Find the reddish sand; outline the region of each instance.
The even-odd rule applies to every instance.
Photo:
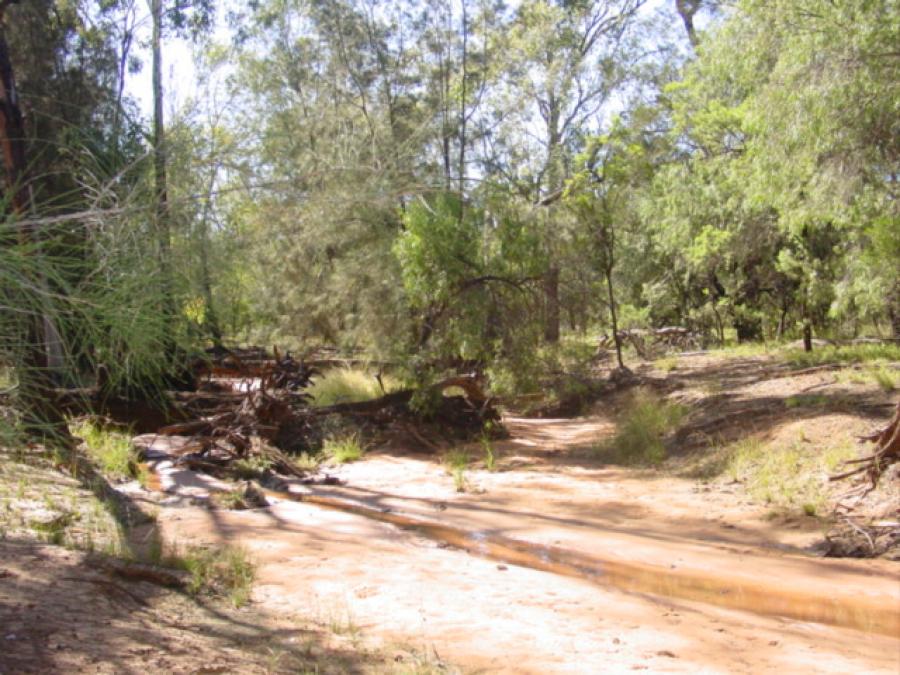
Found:
[[[346,481],[346,486],[293,487],[297,492],[352,501],[382,512],[450,526],[475,534],[469,552],[420,533],[354,514],[276,498],[269,508],[246,511],[211,510],[176,499],[159,516],[166,537],[195,542],[239,542],[248,548],[260,567],[253,599],[268,611],[306,615],[340,627],[358,626],[368,637],[420,647],[467,668],[514,673],[603,673],[636,670],[667,672],[897,673],[900,668],[900,637],[883,634],[900,620],[900,585],[896,564],[883,561],[822,560],[805,549],[822,535],[812,521],[775,525],[763,512],[735,494],[669,476],[601,467],[572,459],[571,449],[590,443],[610,428],[602,418],[566,420],[507,420],[514,438],[502,444],[501,472],[468,471],[469,493],[456,493],[452,479],[434,457],[372,454],[364,461],[332,471]],[[480,537],[485,553],[497,535],[657,572],[661,580],[702,576],[758,594],[711,602],[626,591],[602,577],[579,579],[478,556]],[[779,597],[790,614],[804,598],[821,597],[821,605],[872,607],[870,632],[787,618],[768,612]],[[159,469],[161,486],[171,492],[200,496],[223,485],[206,477],[162,465]],[[866,616],[838,620],[863,626]],[[739,611],[734,604],[763,612]]]

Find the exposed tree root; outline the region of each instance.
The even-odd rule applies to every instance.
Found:
[[[860,474],[866,474],[870,483],[867,492],[875,488],[880,477],[887,467],[896,462],[900,461],[900,402],[898,402],[892,419],[884,428],[868,436],[862,437],[860,440],[876,443],[874,452],[862,458],[846,461],[844,465],[859,465],[842,473],[830,476],[831,481],[842,480]]]

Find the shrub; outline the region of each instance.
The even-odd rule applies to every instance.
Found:
[[[687,412],[687,408],[681,404],[664,400],[647,390],[641,389],[632,396],[618,422],[615,436],[599,444],[595,449],[595,454],[600,458],[613,463],[624,464],[658,464],[666,458],[664,438],[680,424]]]

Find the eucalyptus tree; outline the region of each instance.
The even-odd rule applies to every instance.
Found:
[[[502,121],[488,163],[492,170],[502,172],[529,201],[549,207],[544,213],[547,266],[544,277],[545,313],[545,339],[550,343],[558,341],[560,329],[559,294],[560,272],[559,255],[561,220],[555,216],[553,205],[562,193],[564,181],[572,174],[572,159],[585,135],[601,132],[605,107],[628,75],[626,45],[643,0],[598,0],[579,2],[548,2],[544,0],[527,0],[519,5],[503,46],[509,56],[500,96],[510,106],[500,114]]]

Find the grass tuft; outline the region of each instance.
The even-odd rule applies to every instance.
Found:
[[[668,374],[676,369],[678,365],[678,359],[674,356],[669,356],[656,359],[653,363],[653,367]]]
[[[237,546],[227,545],[215,548],[191,547],[168,558],[165,562],[173,567],[185,570],[191,574],[188,591],[193,594],[205,594],[228,598],[234,607],[241,607],[249,601],[252,586],[255,576],[255,568],[246,550]]]
[[[342,403],[359,402],[379,398],[385,394],[373,373],[359,368],[334,368],[314,378],[312,384],[307,391],[312,397],[314,405],[322,407]],[[398,390],[400,386],[399,380],[387,375],[381,375],[387,393]]]
[[[324,442],[323,449],[323,454],[331,459],[334,463],[341,464],[356,461],[362,458],[364,451],[360,434],[356,433],[347,435],[327,438]]]
[[[111,478],[118,479],[134,478],[140,481],[142,485],[146,483],[146,471],[141,468],[138,461],[138,454],[132,443],[129,434],[106,429],[87,419],[80,419],[70,423],[70,428],[73,435],[83,440],[87,454],[98,466],[102,473]]]
[[[468,481],[466,477],[466,470],[469,464],[470,460],[468,452],[464,450],[451,450],[444,455],[444,462],[448,468],[448,471],[452,477],[454,482],[454,486],[457,492],[465,492],[468,488]]]
[[[486,433],[481,436],[481,443],[484,454],[484,466],[489,472],[493,472],[497,470],[496,461],[497,463],[497,453],[488,435]]]
[[[642,389],[633,394],[618,422],[616,435],[594,447],[594,455],[598,458],[611,463],[627,465],[657,465],[666,459],[664,440],[667,435],[677,428],[687,413],[686,405],[664,400],[647,389]]]
[[[248,457],[239,459],[232,462],[231,467],[239,479],[247,480],[259,480],[267,470],[271,468],[273,462],[269,459],[258,455]]]

